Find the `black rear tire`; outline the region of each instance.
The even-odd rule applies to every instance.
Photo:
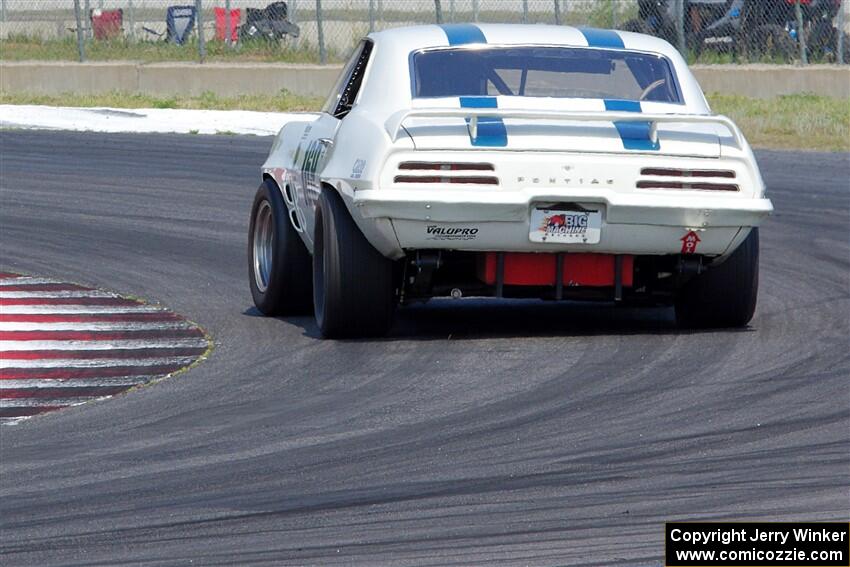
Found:
[[[393,283],[394,263],[378,252],[368,241],[353,221],[341,198],[333,189],[325,187],[321,192],[316,209],[313,266],[314,311],[321,334],[326,338],[354,338],[386,335],[391,326],[396,304],[395,289]]]
[[[703,328],[710,327],[723,328],[746,326],[753,317],[757,301],[759,265],[759,235],[758,228],[753,228],[742,244],[722,263],[716,266],[709,266],[707,271],[693,278],[676,293],[675,310],[677,322],[680,326],[688,328]]]
[[[252,208],[248,247],[250,288],[255,305],[264,315],[309,315],[312,311],[312,280],[311,259],[308,251],[292,224],[287,207],[275,182],[267,178],[257,190]],[[260,240],[270,244],[270,252],[261,260],[263,247],[256,245]],[[258,231],[258,222],[267,229]]]

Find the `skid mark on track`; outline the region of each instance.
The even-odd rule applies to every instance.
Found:
[[[156,305],[150,305],[109,292],[46,278],[0,272],[0,424],[14,424],[37,415],[94,400],[107,398],[174,373],[203,359],[212,345],[203,330],[176,314]]]

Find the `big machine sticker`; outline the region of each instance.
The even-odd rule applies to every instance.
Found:
[[[601,232],[601,212],[592,210],[555,210],[536,208],[531,211],[529,231],[530,240],[536,242],[570,243],[593,244],[600,242]]]
[[[544,216],[543,223],[541,229],[549,236],[580,234],[586,233],[588,226],[588,214],[563,213],[561,214],[555,214],[548,216]]]

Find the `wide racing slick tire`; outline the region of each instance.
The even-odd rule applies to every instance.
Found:
[[[759,235],[758,228],[753,228],[742,244],[724,261],[718,265],[709,267],[707,271],[693,278],[678,291],[675,298],[675,311],[677,323],[684,328],[729,328],[746,326],[753,317],[757,301],[759,272]]]
[[[315,317],[322,335],[326,338],[352,338],[381,336],[386,334],[391,326],[396,304],[395,289],[393,283],[394,263],[378,252],[368,241],[352,219],[341,198],[332,188],[324,187],[317,203],[314,243],[313,270],[313,293]]]
[[[251,216],[248,247],[250,288],[255,305],[265,316],[310,314],[312,310],[312,280],[311,259],[308,251],[295,229],[289,217],[289,212],[278,188],[274,181],[267,179],[260,186],[255,195]]]

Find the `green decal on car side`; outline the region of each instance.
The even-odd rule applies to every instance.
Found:
[[[304,154],[301,170],[305,196],[310,201],[314,201],[320,190],[320,181],[316,173],[320,162],[326,150],[325,146],[317,140],[312,140],[308,146]]]

